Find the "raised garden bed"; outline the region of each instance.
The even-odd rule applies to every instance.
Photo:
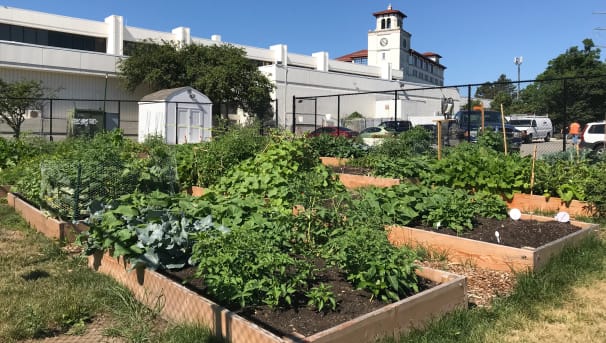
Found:
[[[10,191],[11,186],[1,185],[0,186],[0,197],[2,198],[7,197],[7,196]]]
[[[416,273],[421,277],[430,280],[438,285],[402,300],[385,306],[361,316],[312,335],[304,336],[296,333],[280,336],[203,297],[165,276],[151,270],[139,269],[128,272],[129,266],[121,259],[115,259],[106,254],[97,254],[89,257],[89,264],[93,269],[111,276],[130,289],[138,299],[149,306],[155,306],[162,303],[162,317],[182,323],[195,323],[208,326],[215,335],[225,337],[231,342],[295,342],[299,341],[312,342],[373,342],[379,337],[391,336],[396,338],[402,333],[415,327],[421,327],[430,319],[457,308],[467,307],[466,278],[457,275],[429,268],[422,268]]]
[[[526,213],[556,213],[562,211],[566,211],[572,218],[579,217],[591,217],[593,214],[591,207],[588,203],[576,200],[572,200],[569,204],[556,197],[547,197],[540,195],[534,195],[519,193],[515,193],[513,199],[507,202],[508,208],[516,208]]]
[[[400,184],[400,180],[398,179],[386,178],[352,174],[338,173],[338,176],[341,182],[348,189],[353,189],[361,187],[367,187],[371,186],[380,187],[389,187]]]
[[[28,224],[51,239],[56,239],[70,243],[74,242],[79,233],[87,229],[86,225],[79,223],[72,223],[59,220],[49,216],[14,193],[7,193],[7,201],[9,205],[15,209]]]
[[[347,163],[348,159],[344,158],[330,157],[320,157],[322,164],[329,167],[336,167],[345,165]]]
[[[206,189],[202,187],[196,186],[191,186],[187,191],[188,194],[194,196],[201,196],[205,194]]]
[[[466,281],[465,277],[425,267],[416,271],[419,276],[435,286],[397,302],[385,305],[373,311],[319,332],[306,336],[295,333],[283,335],[278,335],[203,297],[182,285],[157,272],[141,268],[132,270],[123,259],[115,259],[107,254],[99,253],[89,257],[89,266],[95,270],[110,276],[131,290],[137,299],[149,306],[161,308],[162,317],[181,323],[196,323],[209,327],[215,335],[225,337],[231,342],[335,342],[373,342],[379,337],[388,336],[397,338],[400,334],[414,328],[421,327],[431,319],[455,309],[467,307]],[[70,229],[65,227],[65,223],[49,217],[14,194],[8,194],[8,202],[34,228],[50,238],[70,237],[67,233]],[[318,315],[321,321],[323,315]]]
[[[331,167],[336,174],[338,175],[339,179],[347,189],[355,189],[355,188],[372,186],[379,187],[388,187],[400,184],[400,179],[377,177],[367,175],[369,171],[368,168],[352,167],[346,166],[347,160],[348,159],[331,157],[320,157],[322,162],[326,166]]]
[[[576,244],[586,237],[595,233],[599,225],[575,221],[563,225],[569,226],[571,232],[554,240],[535,247],[529,246],[509,246],[497,243],[494,232],[500,230],[504,241],[508,234],[502,234],[507,230],[506,226],[513,222],[508,219],[498,226],[488,230],[485,241],[457,236],[424,229],[400,226],[387,226],[388,236],[391,243],[397,246],[406,245],[414,247],[423,247],[431,250],[445,253],[452,262],[470,263],[480,268],[505,271],[538,271],[547,264],[551,257],[557,254],[567,246]],[[554,218],[523,214],[519,225],[531,225],[536,222],[553,222]],[[520,235],[522,231],[518,231],[517,235]],[[524,230],[523,226],[518,230]]]

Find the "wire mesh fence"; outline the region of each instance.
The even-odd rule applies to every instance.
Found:
[[[143,191],[160,190],[172,194],[178,191],[177,171],[175,155],[160,157],[143,156],[137,161],[127,161],[119,159],[111,160],[97,160],[93,159],[79,160],[50,160],[41,162],[41,190],[42,206],[60,218],[66,220],[80,220],[88,217],[92,208],[99,207],[123,195],[132,193],[138,190]]]

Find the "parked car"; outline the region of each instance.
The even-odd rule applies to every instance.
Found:
[[[364,138],[382,138],[392,136],[395,134],[395,131],[389,128],[383,127],[369,127],[360,131],[359,137]]]
[[[524,133],[524,143],[530,143],[536,139],[545,140],[543,141],[548,142],[552,136],[553,132],[553,127],[551,119],[546,116],[522,115],[513,114],[508,122]]]
[[[584,127],[583,131],[581,132],[580,147],[590,149],[598,153],[602,153],[606,151],[605,147],[606,143],[606,130],[605,132],[606,121],[599,122],[593,122],[587,123]]]
[[[327,126],[325,127],[320,127],[313,131],[308,134],[309,137],[316,137],[322,135],[341,136],[348,138],[353,138],[358,137],[359,133],[346,127]]]
[[[435,124],[420,124],[416,126],[419,126],[425,129],[431,133],[434,138],[437,134],[437,125]]]
[[[394,132],[399,133],[404,132],[410,130],[413,126],[412,122],[411,121],[403,120],[393,120],[389,121],[384,121],[379,124],[378,127],[381,127],[393,130]]]
[[[478,133],[481,127],[481,111],[458,111],[454,117],[454,121],[449,124],[449,133],[450,137],[460,141],[467,140],[472,142],[476,142]],[[523,132],[507,122],[503,123],[501,113],[497,111],[484,111],[484,127],[492,129],[500,133],[505,128],[509,149],[519,149],[524,140],[524,136]]]

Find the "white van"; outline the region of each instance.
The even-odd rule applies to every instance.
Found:
[[[553,127],[551,119],[546,116],[519,114],[512,114],[508,123],[514,126],[519,130],[523,132],[525,143],[530,143],[534,140],[541,140],[548,142],[553,134]]]

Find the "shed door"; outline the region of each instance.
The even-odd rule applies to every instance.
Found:
[[[178,142],[176,142],[180,144],[187,143],[197,143],[202,141],[202,113],[199,109],[193,108],[179,108],[178,115]]]

